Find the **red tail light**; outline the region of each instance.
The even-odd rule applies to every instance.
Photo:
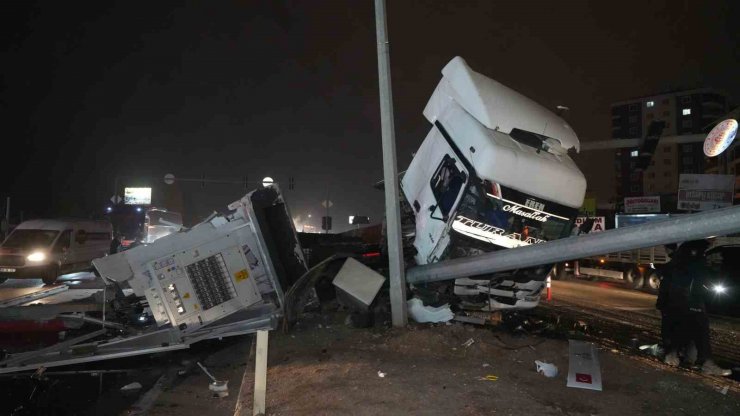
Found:
[[[362,256],[363,257],[367,258],[372,257],[379,257],[381,253],[379,252],[369,252],[367,253],[363,253]]]

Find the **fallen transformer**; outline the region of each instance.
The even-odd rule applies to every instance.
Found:
[[[125,324],[105,325],[107,315],[103,311],[102,328],[40,350],[9,355],[0,362],[0,373],[83,363],[188,348],[191,344],[203,340],[250,333],[260,330],[275,329],[284,312],[286,290],[308,271],[287,205],[275,185],[254,191],[228,206],[229,214],[215,214],[188,230],[166,236],[150,244],[94,260],[93,265],[108,286],[130,287],[135,295],[124,298],[120,296],[104,301],[109,320],[127,316],[123,311],[136,310],[139,317],[153,322],[145,328]]]

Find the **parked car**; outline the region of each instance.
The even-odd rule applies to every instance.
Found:
[[[0,246],[0,284],[10,278],[40,278],[47,284],[53,284],[59,275],[91,269],[91,260],[102,257],[109,253],[112,237],[112,225],[106,221],[67,219],[38,219],[20,223]]]

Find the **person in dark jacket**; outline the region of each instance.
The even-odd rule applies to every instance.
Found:
[[[119,252],[121,244],[121,235],[118,233],[114,233],[114,237],[111,241],[110,247],[109,254],[115,254]]]
[[[688,347],[691,342],[695,344],[697,352],[696,365],[701,367],[701,371],[706,374],[727,376],[731,374],[730,370],[722,369],[711,360],[711,354],[709,322],[706,310],[707,284],[711,271],[706,264],[704,254],[709,245],[704,239],[682,243],[671,256],[671,260],[664,269],[656,306],[662,313],[662,337],[666,354],[665,362],[671,365],[679,365],[678,352]]]

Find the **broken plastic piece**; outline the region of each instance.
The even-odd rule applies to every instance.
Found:
[[[537,360],[535,360],[536,367],[538,372],[544,375],[549,378],[557,377],[558,373],[558,369],[555,365]]]
[[[378,371],[377,373],[380,378],[384,378],[386,375],[387,374],[381,371]]]
[[[407,301],[408,312],[412,319],[419,323],[436,322],[446,322],[451,320],[455,317],[448,304],[436,308],[427,306],[424,306],[421,300],[417,298],[413,298]]]

